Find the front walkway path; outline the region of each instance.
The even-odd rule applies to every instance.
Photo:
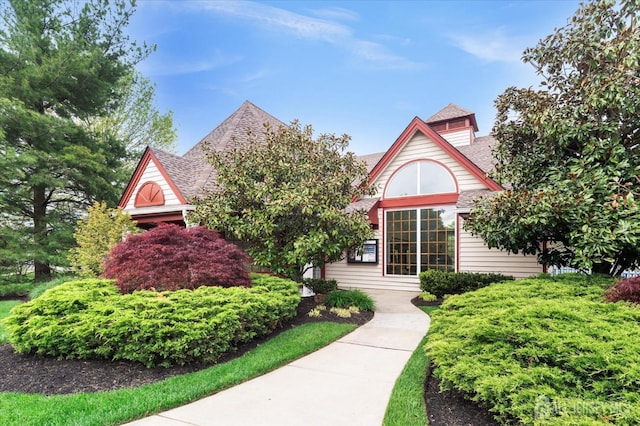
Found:
[[[375,299],[377,308],[373,319],[353,332],[320,350],[286,365],[272,372],[190,404],[131,423],[130,426],[173,426],[196,425],[278,426],[351,425],[375,426],[382,423],[388,401],[396,380],[412,353],[426,333],[430,322],[429,317],[409,302],[418,293],[369,290],[369,294]]]

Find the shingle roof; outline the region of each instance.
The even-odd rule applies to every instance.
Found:
[[[365,162],[367,168],[367,172],[370,173],[371,171],[377,164],[382,158],[385,154],[385,152],[381,152],[381,153],[370,154],[361,156],[358,156],[357,159]]]
[[[458,198],[456,205],[457,209],[468,209],[472,208],[476,199],[493,194],[493,191],[486,189],[480,189],[478,190],[461,191]]]
[[[225,151],[239,144],[247,143],[250,139],[250,133],[259,143],[265,140],[264,127],[266,123],[274,130],[287,125],[248,101],[245,101],[240,107],[181,157],[156,149],[152,150],[180,192],[187,199],[200,194],[203,189],[211,189],[215,183],[216,173],[214,167],[206,160],[205,145],[215,151]]]
[[[375,198],[363,198],[349,204],[344,210],[346,213],[350,213],[358,211],[368,213],[373,207],[380,199],[379,197]]]
[[[477,122],[476,121],[474,112],[465,109],[453,103],[450,103],[433,115],[425,120],[425,123],[432,124],[464,117],[470,117],[474,130],[478,130]]]
[[[475,138],[474,143],[468,145],[456,147],[459,151],[486,173],[488,173],[492,170],[496,163],[496,161],[492,154],[492,149],[496,142],[495,138],[490,135],[486,136]]]

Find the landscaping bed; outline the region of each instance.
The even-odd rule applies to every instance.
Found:
[[[0,381],[0,392],[14,392],[47,394],[66,394],[82,392],[96,392],[135,387],[206,368],[212,364],[193,364],[185,366],[147,368],[139,363],[123,361],[81,360],[58,360],[54,358],[16,354],[9,344],[0,345],[0,371],[4,371]],[[218,361],[224,362],[241,355],[265,341],[284,331],[309,322],[329,321],[343,323],[364,324],[373,317],[373,312],[361,312],[353,315],[349,318],[342,318],[323,310],[321,317],[309,317],[308,312],[316,307],[317,303],[312,298],[303,298],[296,311],[296,316],[289,320],[271,334],[240,346],[232,353],[226,355]]]

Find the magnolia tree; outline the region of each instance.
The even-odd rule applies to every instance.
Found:
[[[496,100],[497,118],[493,131],[498,143],[493,152],[498,162],[492,177],[509,189],[493,197],[480,200],[472,211],[465,228],[484,239],[489,246],[527,254],[537,254],[543,264],[572,266],[585,270],[616,274],[629,267],[637,266],[640,258],[640,208],[638,204],[640,185],[640,49],[639,5],[635,0],[613,1],[602,0],[582,5],[567,25],[540,41],[537,47],[525,50],[523,60],[533,65],[543,79],[542,90],[509,88]]]
[[[223,232],[227,237],[247,242],[247,250],[254,262],[300,282],[307,265],[319,266],[341,259],[345,249],[359,245],[372,234],[364,212],[345,213],[345,209],[354,197],[369,192],[358,184],[365,181],[367,173],[364,163],[358,161],[353,153],[346,151],[350,137],[322,134],[314,141],[312,126],[301,127],[295,120],[291,125],[275,129],[265,127],[266,142],[258,142],[254,134],[248,144],[240,144],[226,152],[210,151],[207,156],[217,172],[217,189],[195,200],[196,208],[188,220]]]

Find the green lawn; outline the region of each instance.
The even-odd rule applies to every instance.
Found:
[[[356,328],[356,325],[322,322],[306,324],[284,332],[240,357],[229,362],[217,365],[205,370],[176,377],[138,388],[99,393],[85,393],[69,395],[49,396],[12,393],[0,393],[0,424],[7,426],[46,425],[116,425],[191,402],[270,371],[314,351],[339,338]]]
[[[405,366],[401,374],[395,384],[390,400],[388,404],[383,423],[384,426],[423,426],[427,424],[426,410],[424,399],[424,386],[429,360],[424,351],[424,346],[427,340],[427,336],[425,336],[420,343]],[[429,314],[438,308],[438,306],[425,306],[420,308],[426,313]]]

